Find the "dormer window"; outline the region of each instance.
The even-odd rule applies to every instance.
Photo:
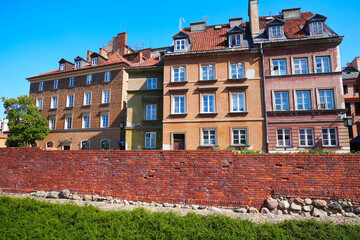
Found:
[[[92,59],[92,66],[94,66],[98,64],[98,59],[99,58],[95,57],[93,58]]]
[[[76,61],[75,64],[75,69],[81,68],[81,61]]]
[[[227,31],[228,35],[228,43],[229,47],[239,47],[243,45],[243,40],[245,32],[245,29],[240,26],[234,26],[229,30]]]
[[[181,40],[176,40],[175,43],[175,49],[176,51],[180,51],[185,49],[185,39],[179,39]]]
[[[273,26],[269,28],[269,33],[272,39],[273,38],[278,38],[282,37],[282,26]]]
[[[65,63],[61,63],[59,67],[59,69],[60,71],[64,71],[65,69]]]
[[[240,46],[241,44],[241,34],[233,34],[235,35],[230,35],[231,41],[231,46]]]
[[[323,32],[323,23],[321,22],[314,22],[310,24],[311,31],[312,35],[316,35],[323,34],[324,30]]]
[[[186,51],[190,48],[191,42],[188,34],[181,31],[180,32],[174,35],[173,38],[174,40],[173,51],[176,52]]]
[[[284,32],[284,27],[285,21],[281,19],[276,18],[267,23],[267,29],[266,27],[267,34],[269,39],[274,39],[283,38],[285,37]]]

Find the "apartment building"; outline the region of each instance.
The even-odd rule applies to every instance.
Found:
[[[267,118],[268,152],[277,152],[306,151],[313,148],[319,148],[339,152],[349,152],[349,143],[347,127],[344,126],[345,107],[343,91],[339,45],[344,38],[335,33],[326,23],[327,17],[322,15],[309,12],[301,12],[300,8],[283,10],[279,16],[258,16],[258,0],[249,0],[249,7],[250,27],[255,46],[261,49],[264,59],[265,97]]]
[[[254,49],[248,23],[242,21],[242,18],[229,19],[229,23],[209,26],[204,22],[191,23],[189,28],[184,28],[173,36],[173,44],[168,52],[163,56],[164,64],[164,84],[163,99],[164,103],[163,116],[163,149],[170,149],[179,150],[183,149],[222,148],[232,148],[236,149],[245,148],[257,150],[265,150],[263,99],[262,95],[263,87],[261,79],[261,58],[258,50]]]

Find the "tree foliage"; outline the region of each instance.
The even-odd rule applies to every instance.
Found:
[[[41,116],[38,108],[33,103],[33,99],[28,96],[24,95],[17,98],[8,98],[2,97],[3,105],[4,103],[5,112],[9,121],[8,126],[10,131],[10,135],[6,142],[7,146],[14,146],[25,147],[30,145],[34,147],[36,140],[42,140],[49,134],[50,130],[48,126],[48,120]]]

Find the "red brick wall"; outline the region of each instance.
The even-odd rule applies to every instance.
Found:
[[[307,155],[303,154],[293,155],[289,154],[257,155],[236,155],[229,151],[91,151],[84,152],[80,151],[44,151],[37,148],[8,149],[0,149],[0,189],[4,191],[17,192],[28,192],[38,190],[55,190],[68,189],[82,193],[109,195],[135,201],[147,201],[232,206],[243,206],[247,205],[260,207],[265,197],[277,194],[285,196],[330,199],[343,198],[355,200],[356,205],[360,200],[360,155]]]

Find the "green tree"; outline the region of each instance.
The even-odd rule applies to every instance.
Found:
[[[48,126],[48,121],[40,115],[39,109],[33,103],[33,99],[28,96],[24,95],[17,98],[9,98],[1,97],[4,104],[5,112],[9,121],[8,126],[10,131],[10,135],[6,142],[7,146],[14,146],[25,147],[30,145],[34,146],[37,140],[42,140],[49,134],[50,130]]]

